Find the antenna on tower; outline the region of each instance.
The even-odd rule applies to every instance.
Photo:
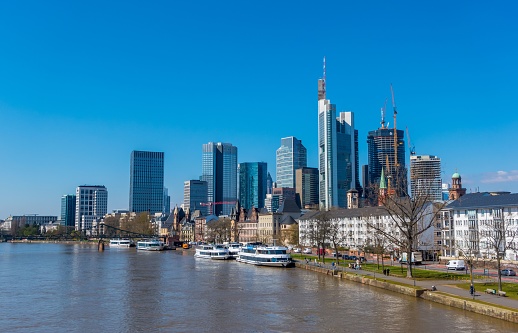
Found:
[[[325,100],[326,92],[326,58],[324,55],[323,60],[323,90],[324,98]]]

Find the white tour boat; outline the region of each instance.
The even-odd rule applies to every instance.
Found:
[[[206,245],[199,245],[196,249],[194,256],[198,258],[217,259],[224,260],[229,259],[229,249],[227,248],[223,245],[210,245],[204,244]]]
[[[227,247],[229,251],[230,260],[231,259],[237,259],[240,249],[242,245],[241,243],[233,243],[235,242],[227,244]]]
[[[148,239],[146,240],[142,240],[137,242],[137,250],[156,251],[160,251],[164,250],[164,243],[158,239]]]
[[[287,247],[281,246],[247,245],[246,247],[242,247],[236,260],[240,262],[261,266],[288,267],[294,266],[294,263],[288,251]]]
[[[133,241],[129,239],[125,238],[124,239],[118,238],[114,239],[110,239],[109,246],[113,248],[125,248],[134,247],[135,245]]]

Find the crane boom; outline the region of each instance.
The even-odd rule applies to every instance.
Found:
[[[397,112],[393,88],[392,84],[390,85],[392,100],[393,108],[394,116],[393,114],[394,120],[394,160],[395,172],[397,172],[399,164],[398,161],[398,156],[397,152],[398,144],[397,130],[396,123]]]

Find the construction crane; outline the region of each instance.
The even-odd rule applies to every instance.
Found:
[[[396,122],[397,112],[392,83],[390,85],[392,100],[393,109],[394,127],[394,160],[395,172],[397,173],[399,165],[398,160],[398,153],[397,155],[398,143],[397,131]]]
[[[384,105],[381,109],[381,129],[385,129],[385,115],[387,100],[386,98]],[[387,126],[388,128],[388,123]]]
[[[222,204],[234,204],[237,202],[235,201],[220,201],[218,202],[201,202],[200,205],[203,206],[210,206]]]
[[[411,145],[410,135],[409,134],[408,127],[406,127],[407,141],[408,146],[410,153],[411,156],[415,155],[415,147]]]

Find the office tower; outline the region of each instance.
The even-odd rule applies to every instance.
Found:
[[[209,214],[220,215],[229,215],[237,200],[237,148],[229,143],[218,143],[210,142],[203,145],[202,168],[202,173],[201,180],[206,181],[208,185],[207,200],[209,205]]]
[[[130,184],[129,207],[130,212],[147,212],[151,214],[165,211],[164,198],[164,152],[136,151],[132,151],[130,163]]]
[[[300,196],[302,208],[313,208],[316,206],[318,209],[319,201],[319,175],[318,168],[303,167],[296,170],[296,192]]]
[[[75,224],[75,230],[87,233],[91,233],[93,223],[95,220],[103,218],[107,213],[108,192],[105,186],[99,185],[83,185],[76,188],[76,201]]]
[[[238,164],[239,188],[239,200],[240,204],[244,209],[248,210],[253,207],[258,208],[264,208],[264,202],[267,192],[267,163],[263,162],[246,162]]]
[[[392,96],[394,111],[394,128],[389,128],[385,124],[385,108],[381,108],[381,128],[369,132],[367,137],[369,182],[370,187],[379,185],[381,174],[383,169],[387,179],[388,193],[393,193],[397,191],[399,196],[404,196],[408,192],[407,187],[407,177],[405,161],[404,131],[395,129],[396,117],[397,113],[393,93]]]
[[[61,199],[61,225],[67,227],[71,227],[75,226],[75,220],[76,200],[76,196],[74,195],[68,194],[70,195],[63,195]]]
[[[281,145],[276,152],[276,181],[278,187],[286,187],[295,188],[295,170],[307,166],[307,149],[302,145],[302,141],[294,137],[281,138]]]
[[[390,192],[394,189],[399,188],[406,192],[407,183],[406,180],[405,157],[404,134],[403,130],[397,130],[397,139],[394,135],[394,130],[384,126],[384,122],[382,120],[382,127],[377,130],[369,132],[367,137],[369,182],[370,186],[377,186],[380,181],[381,173],[383,168],[387,179],[391,187]],[[376,191],[370,191],[371,194],[376,194]],[[397,152],[397,166],[395,162]]]
[[[412,155],[410,158],[410,183],[411,193],[413,197],[418,196],[426,198],[430,201],[442,201],[442,190],[441,167],[441,159],[435,156],[427,155]]]
[[[336,106],[326,99],[326,84],[325,59],[324,57],[324,77],[318,80],[318,126],[319,176],[319,192],[320,208],[328,210],[332,207],[346,207],[347,203],[347,190],[359,187],[359,179],[357,174],[358,160],[357,152],[358,148],[357,141],[357,132],[354,128],[354,114],[351,112],[341,112],[336,118]]]
[[[164,186],[164,208],[163,212],[167,214],[169,214],[171,213],[170,204],[171,200],[169,195],[168,194],[168,188],[165,188]]]
[[[369,197],[369,193],[368,190],[370,186],[369,181],[369,177],[368,179],[369,174],[368,169],[368,165],[362,165],[362,179],[363,191],[360,195],[360,197],[364,198],[368,198]]]
[[[208,216],[207,194],[208,190],[208,186],[206,181],[196,180],[189,180],[184,182],[184,202],[183,207],[186,212],[188,208],[192,213],[198,209],[203,216]]]
[[[267,174],[267,186],[266,184],[267,190],[267,194],[271,194],[272,193],[273,185],[274,183],[272,178],[269,172]]]
[[[276,213],[279,208],[280,204],[279,199],[280,201],[280,195],[278,194],[267,194],[265,200],[265,207],[269,213]]]

